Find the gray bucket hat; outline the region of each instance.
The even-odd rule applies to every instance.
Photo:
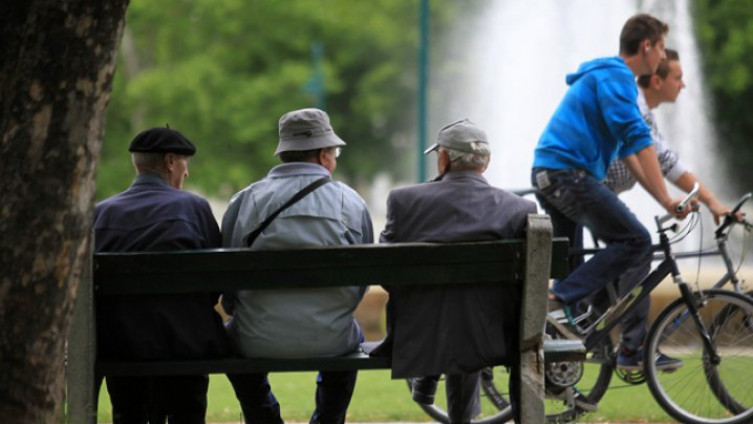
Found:
[[[423,152],[427,154],[441,147],[457,151],[468,153],[490,153],[490,148],[486,134],[473,123],[467,119],[462,119],[447,125],[438,131],[436,142]]]
[[[331,126],[329,118],[326,112],[315,108],[308,108],[292,111],[287,113],[282,116],[279,121],[279,144],[274,154],[277,155],[282,152],[291,151],[301,151],[312,150],[330,147],[343,146],[347,144],[336,135]]]

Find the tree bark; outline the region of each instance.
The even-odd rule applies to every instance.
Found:
[[[63,417],[65,344],[83,262],[89,248],[97,157],[100,149],[118,45],[121,37],[128,0],[27,0],[23,1],[3,1],[0,5],[0,206],[0,404],[0,416],[5,423],[61,423]]]

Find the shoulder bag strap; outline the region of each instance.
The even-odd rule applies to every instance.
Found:
[[[326,176],[316,180],[305,187],[298,192],[279,208],[271,214],[248,235],[246,241],[247,248],[251,246],[263,230],[267,228],[274,219],[283,211],[294,204],[313,191],[325,184],[332,181],[330,177]]]

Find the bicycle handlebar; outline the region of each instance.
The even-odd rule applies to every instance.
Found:
[[[722,223],[715,231],[715,236],[718,238],[722,237],[724,230],[728,228],[732,224],[737,221],[736,215],[739,211],[744,203],[748,201],[753,195],[753,194],[749,192],[742,196],[742,197],[729,213],[725,215],[724,219]],[[742,223],[746,224],[746,228],[749,224],[743,219]]]
[[[693,198],[697,197],[700,189],[700,185],[696,182],[693,187],[693,188],[684,199],[679,203],[675,209],[676,213],[680,213],[684,211]],[[669,213],[661,216],[655,216],[657,227],[661,227],[662,224],[669,220],[674,218],[676,215]]]
[[[686,197],[676,208],[676,212],[679,213],[683,212],[684,210],[693,198],[697,197],[700,189],[700,185],[696,182],[693,187],[691,191]]]

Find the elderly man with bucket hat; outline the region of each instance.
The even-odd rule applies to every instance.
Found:
[[[129,148],[138,176],[127,190],[97,204],[94,217],[95,251],[106,252],[184,250],[219,247],[221,243],[219,228],[207,200],[181,189],[188,174],[188,160],[196,151],[195,146],[180,132],[167,128],[151,128],[135,136]],[[158,360],[220,357],[229,354],[228,340],[220,318],[213,310],[218,294],[196,293],[137,296],[102,297],[97,306],[98,319],[97,334],[98,351],[101,356],[114,359]],[[188,376],[161,376],[149,377],[107,376],[107,387],[113,407],[113,423],[134,424],[165,422],[197,424],[204,423],[207,404],[208,377],[204,375]]]
[[[479,412],[478,397],[479,370],[487,366],[510,365],[514,374],[518,372],[516,339],[520,301],[498,285],[476,284],[461,288],[441,286],[389,287],[388,320],[388,338],[376,351],[392,355],[392,378],[411,378],[414,401],[426,404],[432,404],[439,374],[446,374],[447,401],[450,423],[468,423]],[[524,236],[527,214],[538,212],[535,203],[490,185],[482,175],[489,163],[491,153],[486,134],[469,120],[463,119],[443,127],[438,133],[436,143],[424,153],[436,152],[439,175],[434,181],[391,190],[387,200],[387,222],[379,240],[384,243],[411,242],[448,242],[485,241]]]
[[[332,181],[330,174],[335,170],[340,150],[346,143],[335,134],[326,113],[317,109],[302,109],[287,113],[279,119],[279,143],[275,153],[282,162],[270,170],[267,176],[233,196],[222,222],[223,245],[227,247],[249,247],[255,250],[289,249],[314,246],[365,244],[374,242],[371,218],[364,201],[355,191],[343,183]],[[339,356],[357,350],[364,337],[352,313],[365,294],[365,288],[342,287],[279,292],[266,290],[254,291],[241,291],[227,295],[223,305],[233,317],[227,328],[240,356],[248,357],[299,358],[317,356]],[[322,372],[317,376],[316,407],[310,422],[325,423],[343,423],[356,381],[356,372]],[[248,422],[281,423],[279,404],[272,393],[265,374],[229,375]]]

